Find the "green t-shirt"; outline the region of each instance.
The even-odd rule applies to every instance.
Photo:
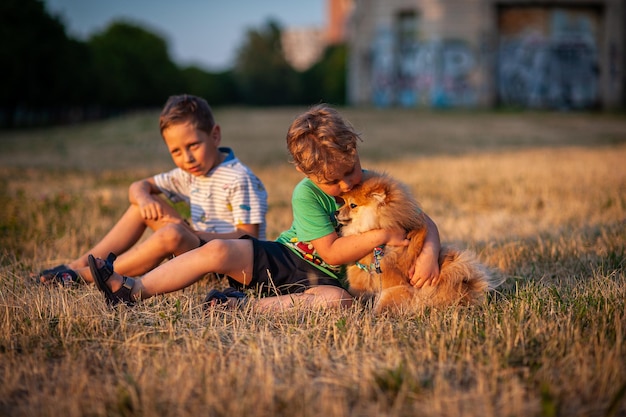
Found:
[[[345,272],[343,265],[331,265],[327,263],[317,254],[310,241],[323,237],[336,231],[337,223],[335,216],[335,212],[338,208],[335,198],[326,194],[306,177],[295,187],[292,196],[293,223],[290,229],[282,233],[276,240],[288,247],[307,261],[331,277],[338,278],[343,283]]]

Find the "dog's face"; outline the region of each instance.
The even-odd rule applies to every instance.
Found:
[[[341,195],[344,203],[336,213],[337,220],[341,226],[339,233],[344,236],[352,235],[365,232],[374,229],[380,229],[401,228],[407,230],[413,230],[423,227],[423,218],[419,206],[408,190],[403,184],[384,174],[377,173],[373,171],[365,171],[361,183],[348,192]]]
[[[363,183],[341,196],[344,201],[344,203],[336,213],[337,220],[341,226],[340,233],[343,236],[347,236],[365,232],[369,230],[380,228],[380,208],[384,205],[386,197],[386,191],[379,187],[374,188],[368,187],[368,183]]]

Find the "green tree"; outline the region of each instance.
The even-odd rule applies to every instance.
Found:
[[[161,105],[167,96],[180,92],[184,85],[180,71],[170,58],[166,41],[160,37],[142,28],[126,22],[113,22],[104,32],[90,37],[89,44],[92,52],[95,75],[95,81],[99,87],[98,97],[101,103],[105,105],[125,108],[128,107]]]
[[[346,102],[346,71],[347,49],[345,45],[334,45],[336,46],[327,47],[321,60],[301,74],[302,90],[301,101],[305,103],[315,103],[322,102],[331,103],[337,105],[344,105]]]
[[[279,105],[292,103],[298,95],[299,86],[297,73],[285,60],[281,44],[281,28],[276,22],[268,21],[265,26],[259,29],[248,30],[245,41],[237,53],[235,68],[235,77],[243,99],[245,103],[255,105]]]
[[[227,71],[215,73],[207,72],[195,66],[191,66],[182,70],[182,74],[185,84],[185,92],[191,94],[203,97],[212,105],[236,104],[240,102],[240,98],[238,93],[237,86],[232,71]]]
[[[0,4],[0,74],[3,86],[0,90],[0,106],[3,120],[1,124],[8,126],[22,123],[21,119],[27,117],[43,119],[53,117],[66,107],[82,104],[88,84],[89,53],[84,44],[67,38],[63,24],[59,19],[48,14],[40,0],[3,0]]]

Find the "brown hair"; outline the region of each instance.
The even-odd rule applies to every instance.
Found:
[[[202,98],[191,95],[184,94],[178,95],[170,96],[164,106],[159,119],[160,130],[161,134],[166,129],[172,125],[182,123],[191,122],[195,128],[210,134],[215,124],[213,113],[207,101]]]
[[[306,175],[314,175],[321,179],[341,167],[351,167],[355,162],[357,155],[356,145],[360,137],[349,122],[342,118],[336,110],[325,104],[321,104],[313,107],[295,119],[289,129],[286,137],[288,150],[296,167]]]

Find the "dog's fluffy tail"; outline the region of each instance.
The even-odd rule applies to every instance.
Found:
[[[489,268],[478,260],[476,254],[467,250],[460,250],[449,247],[442,247],[440,254],[440,282],[432,296],[434,303],[444,305],[457,303],[471,305],[482,302],[487,292],[496,289],[502,282],[502,278]]]

